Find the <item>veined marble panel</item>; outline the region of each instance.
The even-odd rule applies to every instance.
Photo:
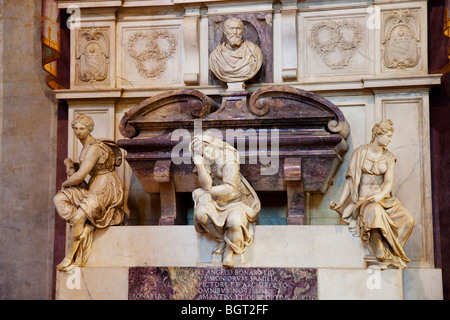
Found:
[[[120,167],[116,169],[124,188],[124,210],[127,215],[127,225],[148,225],[157,224],[161,211],[159,195],[153,194],[148,194],[143,188],[140,182],[136,177],[127,161],[123,161]],[[120,121],[126,112],[134,105],[129,102],[120,102],[116,104],[115,121],[115,128],[118,128]],[[117,129],[116,134],[116,140],[125,139]],[[125,157],[126,151],[122,149]]]
[[[326,194],[311,194],[309,207],[310,223],[316,225],[334,225],[345,224],[337,213],[329,209],[329,203],[339,198],[342,189],[345,183],[345,176],[350,160],[351,155],[354,149],[368,142],[371,136],[370,129],[367,132],[367,128],[371,128],[370,124],[373,122],[374,114],[374,100],[372,96],[368,95],[363,96],[343,97],[326,97],[341,109],[351,129],[350,135],[347,141],[349,148],[343,159],[343,162],[337,171],[332,184],[329,188]]]
[[[324,300],[401,300],[404,298],[403,293],[403,279],[402,270],[384,270],[382,271],[374,269],[348,269],[324,268],[318,270],[319,284],[319,299]]]
[[[397,161],[393,192],[415,219],[415,225],[410,238],[404,248],[411,260],[428,267],[434,266],[433,255],[432,209],[431,202],[431,174],[430,168],[429,135],[428,92],[392,93],[385,93],[376,93],[375,98],[376,102],[377,114],[382,120],[389,119],[393,121],[395,130],[392,141],[388,148],[396,157]]]
[[[210,254],[217,243],[204,235],[197,234],[193,226],[119,226],[95,231],[92,254],[87,263],[86,267],[120,267],[143,266],[191,266],[214,265],[214,258]],[[243,266],[254,267],[295,267],[314,268],[319,267],[364,268],[364,250],[360,239],[353,237],[348,230],[347,226],[256,226],[254,244],[240,257]]]
[[[122,21],[118,23],[118,85],[123,88],[160,87],[169,87],[175,85],[183,85],[183,75],[182,58],[184,54],[182,31],[182,19],[174,19],[172,20],[128,21]]]

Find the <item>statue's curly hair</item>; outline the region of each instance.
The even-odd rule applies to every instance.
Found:
[[[78,113],[75,118],[71,123],[71,126],[73,129],[76,123],[80,123],[84,125],[90,132],[92,132],[94,128],[94,122],[92,118],[90,116],[83,113]]]
[[[375,138],[388,132],[394,132],[393,123],[390,119],[387,119],[387,120],[376,123],[372,129],[372,137],[371,142],[375,141]]]

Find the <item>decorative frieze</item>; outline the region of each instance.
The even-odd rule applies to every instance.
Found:
[[[171,20],[129,21],[120,21],[118,24],[118,66],[118,85],[124,88],[138,88],[173,85],[181,85],[183,79],[181,58],[184,54],[182,38],[182,19]]]

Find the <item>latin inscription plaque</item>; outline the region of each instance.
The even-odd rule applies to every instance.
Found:
[[[131,267],[129,271],[129,287],[128,300],[135,300],[317,300],[318,296],[317,289],[317,269],[305,268],[233,268],[229,269],[220,267]]]

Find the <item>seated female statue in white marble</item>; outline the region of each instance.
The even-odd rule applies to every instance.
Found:
[[[194,190],[192,194],[194,202],[194,224],[197,232],[206,232],[219,243],[213,252],[217,254],[223,253],[222,265],[229,268],[234,265],[233,254],[243,254],[253,240],[254,228],[260,208],[260,202],[258,196],[249,183],[240,173],[239,154],[235,148],[217,138],[205,135],[193,137],[190,148],[195,166],[194,170],[197,174],[200,188]]]
[[[240,19],[234,18],[229,18],[224,23],[224,33],[227,41],[220,44],[211,52],[209,59],[209,65],[212,72],[222,81],[228,83],[243,82],[252,78],[257,74],[262,65],[263,58],[261,48],[249,40],[243,41],[244,25]]]
[[[369,144],[361,146],[354,150],[346,175],[346,180],[338,203],[331,201],[330,208],[342,214],[342,219],[348,223],[350,231],[355,235],[359,234],[364,242],[368,244],[370,254],[364,258],[369,265],[374,264],[383,268],[391,266],[399,268],[405,267],[409,260],[403,249],[412,231],[414,224],[414,220],[397,198],[392,195],[396,157],[385,148],[390,143],[394,129],[391,119],[375,124],[372,130],[372,139]]]
[[[58,214],[73,227],[73,234],[71,246],[62,262],[56,267],[60,270],[67,270],[72,266],[83,266],[88,258],[92,244],[93,232],[94,228],[104,228],[109,226],[122,224],[124,219],[123,202],[123,191],[121,183],[115,169],[122,161],[121,149],[112,141],[104,139],[96,139],[91,135],[94,125],[92,118],[84,114],[79,114],[71,124],[75,135],[83,145],[78,164],[74,164],[70,158],[65,159],[67,178],[62,185],[62,189],[54,196],[54,203]],[[85,183],[85,178],[90,175],[89,183]]]

